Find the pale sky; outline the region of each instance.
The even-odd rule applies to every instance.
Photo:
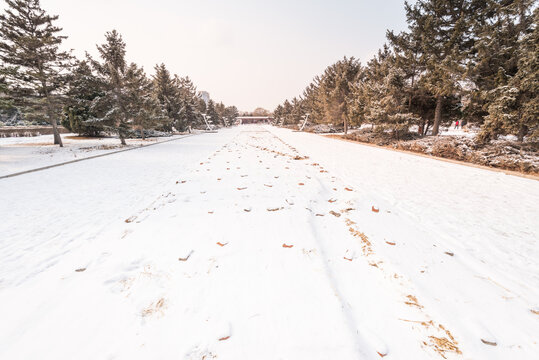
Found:
[[[41,0],[42,5],[49,13],[60,15],[59,24],[69,38],[65,45],[75,50],[74,54],[81,58],[86,50],[96,55],[95,44],[104,42],[104,32],[115,29],[120,32],[127,44],[127,60],[143,65],[147,73],[152,73],[154,64],[164,62],[171,72],[190,77],[200,90],[208,91],[213,99],[249,112],[259,106],[272,110],[285,99],[299,95],[312,79],[333,62],[345,56],[355,56],[365,64],[384,43],[386,29],[405,30],[404,0],[264,0],[94,0]]]

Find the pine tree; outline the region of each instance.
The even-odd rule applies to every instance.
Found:
[[[93,115],[91,111],[93,100],[104,95],[104,85],[100,78],[94,75],[87,61],[80,61],[74,68],[72,73],[68,77],[66,94],[67,100],[64,110],[64,117],[62,121],[62,125],[71,131],[76,132],[80,135],[98,136],[104,129],[101,123],[92,121]]]
[[[282,105],[280,104],[279,104],[274,111],[273,114],[274,119],[276,124],[280,124],[283,121],[284,117],[284,109]]]
[[[172,125],[177,129],[181,131],[185,130],[185,122],[181,115],[182,105],[180,98],[180,81],[177,76],[172,77],[165,64],[161,64],[154,67],[155,73],[153,76],[153,82],[154,94],[161,105],[167,117],[172,120]]]
[[[125,78],[126,95],[128,100],[127,110],[128,116],[132,121],[135,126],[139,128],[143,141],[145,138],[145,130],[158,127],[163,128],[167,128],[169,122],[167,117],[158,100],[154,95],[152,81],[148,79],[143,69],[138,67],[135,63],[131,63],[126,71]]]
[[[228,106],[225,108],[224,117],[227,121],[229,125],[232,124],[239,115],[239,112],[236,106]]]
[[[350,122],[350,98],[352,91],[351,85],[357,77],[361,67],[358,61],[353,57],[350,58],[344,57],[344,59],[337,62],[327,68],[321,78],[320,87],[321,104],[323,109],[325,119],[329,122],[343,124],[345,134],[347,133]]]
[[[226,127],[225,114],[225,109],[226,109],[225,105],[221,102],[216,104],[215,105],[215,110],[218,116],[218,118],[217,122],[221,124]]]
[[[321,106],[320,95],[320,79],[317,75],[313,81],[306,88],[303,93],[302,98],[303,107],[305,112],[310,114],[309,121],[314,122],[323,122],[323,107]]]
[[[56,122],[62,108],[60,92],[64,84],[64,71],[69,68],[70,53],[59,50],[65,37],[58,34],[63,30],[53,24],[59,17],[49,15],[41,7],[39,0],[6,0],[7,8],[4,14],[0,15],[0,60],[11,70],[6,73],[7,84],[14,95],[18,107],[28,116],[40,117],[44,116],[53,127],[54,143],[63,146]]]
[[[523,141],[525,136],[529,134],[535,139],[539,138],[539,32],[537,25],[539,21],[539,9],[535,8],[534,15],[534,22],[526,21],[527,28],[522,30],[525,34],[517,43],[518,49],[515,53],[518,69],[514,75],[507,78],[501,75],[500,85],[490,92],[493,99],[489,104],[486,119],[478,138],[482,141],[487,141],[501,134],[516,134],[519,141]]]
[[[292,104],[287,100],[285,100],[285,102],[283,104],[283,113],[282,117],[283,117],[282,121],[283,125],[286,125],[293,124],[293,120],[292,116],[293,108]]]
[[[423,78],[424,83],[428,90],[433,93],[436,99],[434,122],[432,134],[437,136],[443,115],[444,99],[454,95],[459,89],[459,81],[462,77],[464,72],[464,57],[470,45],[468,38],[467,28],[468,0],[419,0],[412,6],[406,3],[405,8],[408,22],[414,39],[420,39],[420,43],[422,54],[421,62],[425,64],[425,71]]]
[[[198,108],[199,99],[196,88],[192,82],[189,77],[181,77],[183,78],[178,78],[177,83],[179,87],[180,115],[180,121],[184,126],[183,130],[187,127],[191,127],[196,126],[201,124],[202,120],[201,113]],[[204,108],[203,112],[206,110]]]
[[[412,112],[412,104],[416,95],[419,91],[418,86],[419,79],[425,70],[425,64],[422,55],[421,39],[419,36],[419,29],[413,28],[417,25],[412,22],[409,25],[411,31],[396,34],[391,31],[387,32],[386,36],[389,41],[394,58],[394,66],[402,72],[404,84],[403,90],[407,95],[408,111]]]
[[[206,115],[208,119],[208,121],[212,124],[218,124],[219,122],[219,115],[216,110],[214,101],[211,98],[208,102],[206,109]]]
[[[125,139],[129,130],[128,119],[128,109],[129,99],[126,95],[125,80],[125,74],[127,67],[125,58],[126,50],[126,45],[121,36],[116,30],[105,33],[106,43],[97,46],[102,62],[95,60],[88,56],[89,61],[104,85],[104,91],[103,96],[97,98],[92,102],[91,111],[94,116],[90,121],[100,123],[105,129],[109,129],[119,134],[121,145],[126,145]]]

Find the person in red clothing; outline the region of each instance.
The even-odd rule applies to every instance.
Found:
[[[455,123],[455,129],[458,129],[459,127],[459,123],[458,119]]]

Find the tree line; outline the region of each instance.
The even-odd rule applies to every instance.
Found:
[[[59,16],[49,15],[41,6],[39,0],[6,0],[6,10],[0,17],[0,111],[16,111],[29,120],[45,120],[52,125],[54,133],[54,143],[63,146],[58,129],[59,123],[69,129],[82,135],[96,136],[113,133],[118,135],[122,144],[137,131],[144,138],[148,129],[166,132],[185,131],[193,127],[204,125],[203,113],[213,124],[226,125],[231,123],[238,113],[237,107],[216,103],[212,100],[204,101],[189,77],[181,77],[171,74],[164,64],[155,65],[153,75],[148,76],[142,67],[126,60],[126,44],[116,29],[106,33],[104,43],[96,46],[99,55],[96,59],[87,53],[85,59],[77,59],[68,52],[61,49],[62,43],[67,37],[61,34],[62,29],[54,25]]]
[[[404,3],[408,29],[399,33],[386,31],[387,42],[370,61],[363,65],[355,57],[344,58],[329,66],[307,86],[302,95],[286,101],[274,110],[274,116],[278,122],[288,125],[297,124],[306,113],[310,114],[309,120],[316,124],[342,124],[346,134],[349,126],[358,126],[364,123],[372,124],[374,128],[397,137],[411,129],[422,135],[429,134],[438,135],[441,126],[450,124],[457,119],[463,125],[469,124],[480,126],[479,141],[487,142],[501,135],[516,135],[521,142],[524,138],[539,139],[539,31],[537,27],[539,20],[539,8],[535,0],[419,0],[414,4]]]

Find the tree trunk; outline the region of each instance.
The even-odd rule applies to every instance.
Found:
[[[121,142],[121,145],[126,145],[125,137],[123,131],[124,130],[120,128],[118,132]],[[120,126],[122,126],[121,124]]]
[[[441,122],[442,114],[442,110],[443,100],[442,95],[438,95],[437,98],[436,102],[435,115],[433,129],[431,134],[435,136],[438,135],[439,131],[439,127]]]
[[[142,140],[144,141],[145,140],[144,127],[141,125],[140,127]]]
[[[48,121],[52,126],[53,128],[54,144],[63,147],[63,143],[60,135],[59,132],[56,120],[53,113],[52,106],[49,93],[46,82],[45,81],[41,81],[44,92],[46,98],[47,108],[47,113]],[[41,71],[41,76],[44,76],[42,72]]]
[[[52,119],[49,115],[50,124],[51,123],[53,128],[54,142],[55,145],[60,145],[58,146],[63,147],[63,143],[58,129],[57,123],[55,118],[53,116]]]
[[[344,118],[344,134],[346,135],[348,132],[348,120],[346,116]]]
[[[418,126],[418,134],[421,136],[425,135],[424,134],[425,121],[423,119],[420,124]]]
[[[524,138],[527,134],[529,130],[527,126],[525,125],[521,125],[518,132],[517,137],[519,142],[523,142],[524,140]]]
[[[430,127],[430,123],[428,120],[425,126],[425,130],[424,128],[423,134],[425,135],[427,134]]]

